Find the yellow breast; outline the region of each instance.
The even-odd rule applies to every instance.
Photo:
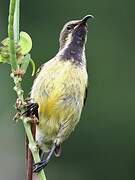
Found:
[[[40,122],[39,126],[45,134],[48,139],[56,136],[58,133],[61,124],[68,119],[69,119],[70,123],[71,124],[69,125],[74,127],[78,120],[79,120],[83,105],[85,91],[87,84],[87,74],[85,66],[78,66],[71,62],[72,61],[66,61],[52,60],[47,63],[46,63],[37,77],[32,88],[31,95],[35,102],[39,103],[39,116]]]

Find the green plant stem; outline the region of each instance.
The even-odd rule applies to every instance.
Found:
[[[14,26],[13,24],[14,28],[14,38],[15,42],[19,42],[19,27],[20,13],[20,0],[16,0],[15,12],[14,17]]]
[[[30,119],[23,116],[21,116],[21,119],[23,123],[25,130],[29,143],[29,147],[32,153],[33,157],[35,163],[40,162],[40,158],[38,149],[34,140],[31,130]],[[20,77],[14,76],[12,73],[11,76],[13,78],[15,86],[14,89],[16,92],[19,100],[23,103],[24,103],[24,99],[23,95],[24,91],[23,91],[21,86],[22,78]],[[39,180],[46,180],[46,177],[44,171],[42,170],[43,171],[39,172],[38,177],[39,175]],[[26,109],[22,109],[22,112],[26,111],[24,110]]]
[[[17,70],[18,67],[16,57],[16,53],[14,39],[14,14],[15,10],[16,0],[10,0],[9,14],[8,25],[8,33],[9,41],[10,55],[10,59],[12,70],[15,70],[13,71]]]
[[[22,81],[22,77],[18,75],[14,75],[14,71],[16,71],[17,70],[19,66],[17,63],[18,62],[16,56],[14,33],[17,41],[18,41],[19,37],[19,18],[16,16],[19,16],[19,4],[20,0],[10,0],[9,18],[8,32],[9,40],[10,59],[11,63],[12,71],[11,77],[13,78],[15,86],[14,89],[16,92],[18,98],[21,102],[22,104],[26,103],[24,101],[24,96],[23,94],[24,92],[21,85]],[[34,140],[31,130],[31,126],[29,121],[30,119],[23,116],[21,116],[21,119],[23,123],[25,130],[29,143],[29,147],[32,153],[35,163],[40,162],[40,159],[38,149]],[[38,174],[39,180],[46,180],[46,178],[43,170]],[[26,110],[23,108],[21,108],[21,113],[22,113]],[[16,8],[16,12],[15,14],[15,10]],[[15,19],[17,20],[14,20]]]

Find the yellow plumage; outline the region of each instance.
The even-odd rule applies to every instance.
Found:
[[[36,139],[41,149],[46,152],[50,150],[52,146],[54,141],[59,141],[60,144],[67,138],[74,129],[76,124],[79,120],[82,109],[83,108],[85,92],[87,84],[87,74],[85,64],[81,65],[81,66],[75,63],[71,60],[69,61],[65,61],[58,58],[54,58],[46,63],[42,68],[40,72],[34,82],[31,93],[31,97],[39,106],[39,124],[37,127]]]

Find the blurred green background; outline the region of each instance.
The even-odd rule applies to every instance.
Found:
[[[28,32],[31,36],[33,40],[32,56],[36,63],[37,67],[48,60],[56,54],[59,45],[58,40],[60,31],[64,23],[70,20],[80,18],[87,14],[94,14],[95,20],[89,24],[89,29],[87,45],[86,49],[89,75],[89,93],[87,102],[82,115],[81,120],[74,133],[62,147],[62,156],[58,159],[54,158],[50,163],[46,169],[48,180],[82,180],[86,179],[93,180],[135,180],[135,87],[135,0],[81,0],[75,1],[71,0],[43,1],[21,0],[21,30]],[[21,123],[16,124],[11,121],[14,114],[14,105],[16,97],[12,89],[13,85],[11,78],[9,77],[10,69],[7,65],[0,65],[0,180],[25,180],[24,153],[24,131]],[[5,0],[0,0],[0,41],[7,36],[7,18],[9,1]],[[23,84],[26,94],[30,91],[33,79],[30,75],[31,71],[30,68],[25,78]]]

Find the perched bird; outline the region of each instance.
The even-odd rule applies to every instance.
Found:
[[[35,164],[34,172],[38,172],[45,167],[53,153],[57,156],[59,156],[61,151],[60,146],[69,136],[79,121],[86,97],[88,77],[86,68],[85,47],[87,36],[87,20],[93,18],[92,14],[86,16],[80,20],[71,21],[64,25],[59,37],[60,46],[59,50],[55,57],[54,57],[42,66],[40,71],[36,78],[32,87],[31,94],[31,99],[39,106],[38,110],[39,124],[36,125],[36,139],[38,146],[43,152],[48,153],[46,160],[42,158],[41,162]]]

